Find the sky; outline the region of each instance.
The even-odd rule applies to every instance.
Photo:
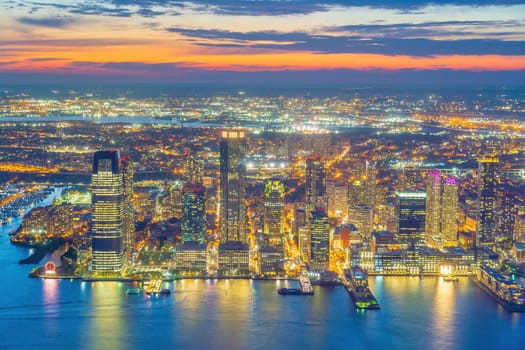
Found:
[[[31,1],[0,0],[0,83],[105,82],[202,83],[294,83],[304,84],[325,83],[353,84],[374,83],[480,84],[517,85],[525,83],[525,1],[508,0],[490,1],[481,0],[399,1],[329,0],[325,1],[295,0],[42,0]]]

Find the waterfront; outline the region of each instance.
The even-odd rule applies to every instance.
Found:
[[[147,349],[159,347],[189,349],[288,349],[292,348],[315,349],[384,349],[467,349],[478,348],[521,349],[524,338],[525,315],[508,313],[465,277],[456,283],[445,282],[437,278],[397,277],[370,277],[370,287],[383,307],[380,311],[357,311],[343,286],[315,287],[315,296],[279,296],[276,291],[279,287],[292,286],[288,282],[239,280],[178,280],[169,285],[173,292],[170,296],[148,298],[141,295],[125,295],[130,284],[113,282],[88,283],[75,280],[53,280],[31,279],[26,276],[32,267],[19,265],[18,260],[28,255],[28,249],[9,244],[7,232],[3,232],[0,242],[0,277],[5,284],[4,291],[0,295],[0,335],[2,339],[2,349],[22,349],[27,348],[52,349],[72,348],[91,349]]]

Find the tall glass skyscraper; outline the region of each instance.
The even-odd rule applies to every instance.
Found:
[[[479,212],[476,239],[476,244],[487,245],[491,245],[495,243],[495,240],[497,224],[496,216],[497,212],[497,182],[496,173],[499,160],[493,157],[489,157],[485,158],[479,159],[478,180],[478,202]]]
[[[443,185],[441,212],[441,234],[443,246],[456,246],[458,241],[457,239],[458,227],[458,182],[456,178],[448,175]]]
[[[123,178],[121,170],[120,156],[118,151],[99,151],[94,154],[92,181],[92,270],[96,271],[119,272],[123,269],[125,253],[123,221],[124,203],[124,195]]]
[[[404,242],[416,244],[423,244],[425,237],[426,196],[425,192],[402,191],[400,192],[396,192],[396,216],[398,225],[398,237]]]
[[[312,218],[310,223],[311,239],[311,248],[310,269],[317,271],[327,271],[329,266],[329,225],[327,213],[323,207],[316,207],[312,212]]]
[[[124,245],[126,252],[126,257],[130,259],[134,248],[134,235],[135,231],[134,208],[134,190],[133,186],[134,174],[133,162],[129,155],[125,155],[121,157],[121,166],[123,177],[123,191],[124,195],[123,200],[123,225]]]
[[[243,161],[245,157],[247,146],[247,131],[242,129],[221,130],[220,153],[220,208],[219,212],[220,220],[220,239],[222,243],[231,242],[247,243],[246,204],[246,170]]]
[[[436,238],[440,236],[441,228],[441,202],[442,180],[441,172],[438,170],[433,170],[428,173],[427,179],[426,196],[426,213],[425,226],[426,237],[430,239]]]
[[[265,243],[273,246],[282,244],[283,237],[283,233],[282,229],[284,216],[284,204],[285,186],[279,179],[274,179],[267,181],[264,191],[264,225],[263,230]]]
[[[306,159],[305,180],[305,185],[306,207],[307,211],[312,210],[318,206],[326,207],[326,172],[324,162],[312,159]]]
[[[183,187],[183,215],[181,225],[181,229],[182,237],[184,242],[205,242],[206,238],[206,232],[207,228],[206,223],[206,189],[202,184],[196,183],[186,183]]]

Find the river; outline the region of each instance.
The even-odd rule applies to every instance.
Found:
[[[459,282],[445,282],[438,278],[396,277],[370,277],[370,285],[382,307],[380,311],[356,311],[346,290],[340,286],[315,286],[315,296],[281,296],[276,293],[277,289],[291,284],[284,281],[218,280],[179,280],[165,285],[174,291],[170,296],[148,297],[140,295],[125,295],[129,284],[113,282],[88,283],[77,280],[52,280],[32,279],[27,276],[32,267],[18,264],[18,260],[28,255],[28,249],[10,245],[5,226],[0,239],[0,278],[3,287],[0,296],[0,349],[251,349],[386,349],[390,350],[429,349],[522,349],[525,342],[525,314],[509,314],[466,278],[460,278]]]

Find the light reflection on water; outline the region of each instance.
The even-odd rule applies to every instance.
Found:
[[[277,294],[277,289],[291,282],[236,280],[180,280],[168,283],[173,294],[166,296],[147,297],[142,295],[126,295],[126,291],[132,284],[109,282],[88,282],[28,279],[24,276],[16,280],[25,297],[5,306],[1,300],[16,300],[0,296],[0,334],[3,340],[2,348],[27,348],[27,344],[37,344],[39,349],[75,348],[86,349],[149,349],[158,350],[162,348],[185,349],[384,349],[390,350],[500,348],[521,349],[525,322],[525,314],[508,314],[476,287],[465,277],[454,283],[448,283],[436,278],[370,277],[370,286],[382,306],[380,311],[357,311],[345,289],[340,286],[314,286],[315,296],[282,296]],[[25,338],[9,336],[23,329],[32,329]]]

